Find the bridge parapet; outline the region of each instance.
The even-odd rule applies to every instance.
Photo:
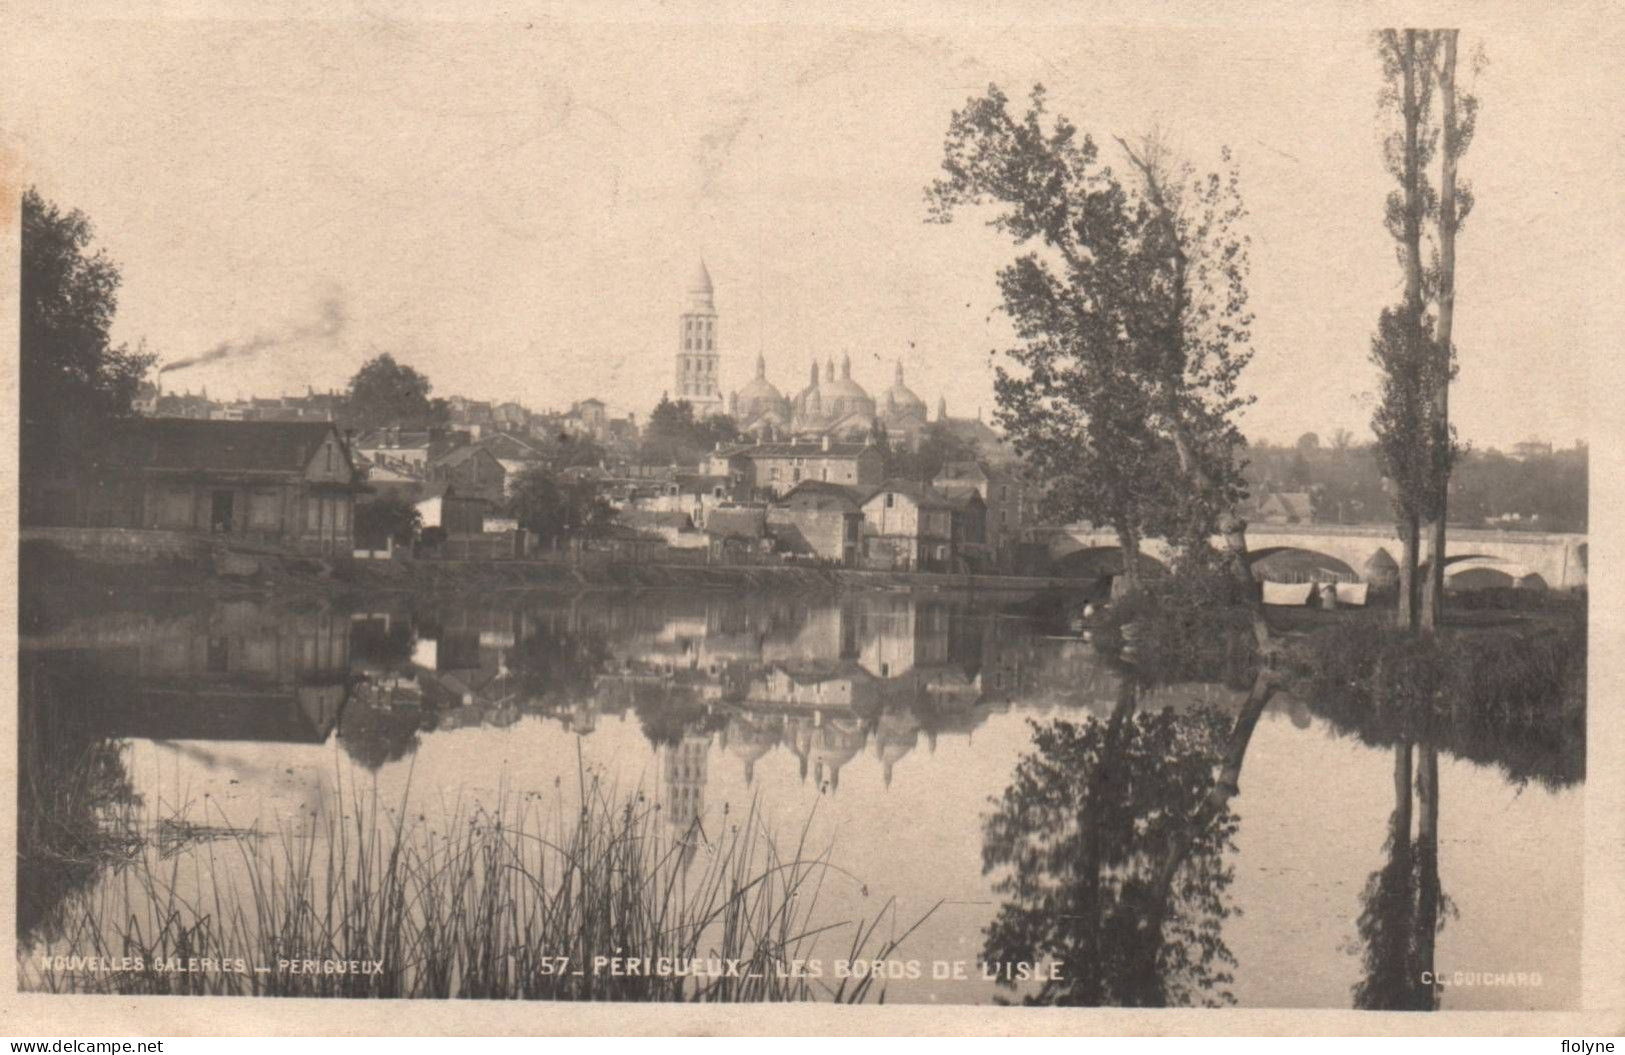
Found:
[[[1498,568],[1517,581],[1539,581],[1552,588],[1572,589],[1586,586],[1588,558],[1588,535],[1575,533],[1534,533],[1462,528],[1450,530],[1447,543],[1447,576],[1474,568]],[[1359,571],[1380,549],[1397,558],[1402,546],[1393,525],[1295,524],[1258,524],[1248,527],[1249,547],[1254,550],[1294,549],[1335,559]],[[1053,560],[1081,550],[1119,548],[1116,531],[1088,525],[1073,525],[1037,530],[1034,538],[1047,543]],[[1142,544],[1143,553],[1166,564],[1170,554],[1168,545],[1161,539],[1146,539]],[[1214,537],[1214,545],[1223,546],[1223,538]]]

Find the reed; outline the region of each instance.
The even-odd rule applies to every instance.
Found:
[[[781,849],[755,804],[710,832],[700,820],[675,829],[643,795],[619,796],[582,768],[578,809],[557,797],[503,792],[494,808],[453,809],[443,825],[382,802],[376,789],[342,791],[345,810],[310,817],[270,835],[219,824],[185,856],[152,851],[69,899],[58,936],[19,956],[21,985],[32,990],[292,996],[679,1001],[883,1000],[875,979],[812,978],[797,967],[814,958],[820,941],[842,943],[830,953],[852,960],[887,958],[908,937],[890,900],[871,919],[819,922],[819,897],[829,879],[862,884],[807,844],[811,815],[788,850]],[[296,972],[288,965],[375,960],[377,969],[351,973]],[[120,958],[128,970],[86,970],[61,957]]]

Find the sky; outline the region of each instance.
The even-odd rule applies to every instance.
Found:
[[[386,351],[429,375],[436,392],[561,408],[592,395],[641,417],[670,388],[686,282],[702,255],[715,281],[726,391],[749,381],[759,351],[781,390],[801,388],[813,358],[852,356],[855,377],[878,396],[901,359],[910,386],[932,406],[944,395],[953,415],[991,414],[994,353],[1011,342],[993,276],[1016,250],[972,212],[945,226],[926,223],[924,188],[938,172],[950,113],[994,82],[1018,98],[1042,81],[1053,107],[1104,143],[1157,126],[1193,165],[1215,167],[1221,146],[1233,149],[1249,214],[1254,357],[1243,386],[1258,399],[1241,423],[1253,440],[1290,441],[1307,431],[1368,436],[1374,373],[1366,358],[1377,313],[1398,296],[1401,275],[1380,217],[1389,183],[1380,161],[1379,70],[1364,24],[1307,18],[1245,19],[1187,27],[900,14],[776,23],[719,8],[704,21],[642,10],[646,18],[523,16],[468,23],[439,11],[409,22],[357,8],[317,21],[136,18],[31,24],[15,66],[21,78],[5,129],[27,185],[88,215],[124,277],[115,334],[174,363],[229,343],[261,350],[165,374],[165,386],[229,398],[339,388],[367,357]],[[1464,54],[1482,46],[1487,62],[1471,84],[1482,102],[1477,138],[1461,167],[1478,200],[1460,240],[1457,339],[1461,368],[1450,408],[1463,438],[1482,448],[1542,437],[1564,446],[1586,437],[1592,371],[1619,334],[1595,280],[1615,251],[1597,236],[1617,198],[1618,136],[1596,116],[1617,109],[1617,29],[1571,18],[1514,16],[1463,30]]]

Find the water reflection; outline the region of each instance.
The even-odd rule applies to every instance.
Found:
[[[1427,1009],[1451,999],[1421,975],[1459,965],[1440,944],[1453,893],[1496,887],[1505,858],[1553,832],[1578,840],[1578,801],[1551,797],[1581,779],[1584,753],[1556,733],[1479,719],[1470,705],[1421,726],[1366,698],[1283,696],[1275,683],[1155,685],[1076,640],[1046,637],[1033,623],[965,598],[875,594],[831,599],[605,594],[476,602],[375,601],[356,610],[229,603],[181,614],[106,613],[45,627],[24,641],[18,936],[26,942],[56,941],[63,901],[124,867],[163,818],[157,782],[132,762],[132,744],[205,763],[217,790],[229,779],[255,809],[310,808],[334,754],[395,789],[416,768],[425,794],[447,799],[513,765],[521,792],[575,782],[578,757],[602,768],[627,791],[646,790],[674,830],[709,832],[757,799],[789,831],[821,809],[827,835],[878,892],[911,899],[915,916],[943,897],[955,904],[913,939],[918,957],[1059,965],[1058,978],[1003,989],[1024,1002],[1158,1006],[1299,1002]],[[1519,955],[1517,943],[1473,946],[1478,934],[1501,934],[1509,903],[1463,897],[1464,946]],[[1440,782],[1478,781],[1456,808],[1478,843],[1464,848],[1441,838]],[[898,986],[892,999],[994,999],[993,983],[943,987],[928,980]],[[1299,855],[1336,862],[1337,875],[1308,889],[1290,865]],[[1324,919],[1347,930],[1313,945],[1292,936]],[[832,911],[861,916],[869,887],[832,899]],[[1282,918],[1280,904],[1302,901],[1316,916]],[[1482,791],[1505,787],[1516,801],[1485,801]]]
[[[1034,728],[1034,751],[1022,761],[985,829],[984,868],[998,876],[993,889],[1004,898],[984,944],[989,963],[1054,963],[1061,969],[1023,999],[1030,1004],[1153,1006],[1219,1006],[1236,1002],[1231,987],[1236,959],[1224,939],[1223,924],[1234,912],[1229,898],[1238,818],[1229,810],[1256,722],[1275,691],[1274,679],[1262,674],[1234,720],[1214,707],[1139,709],[1145,688],[1133,670],[1123,673],[1117,704],[1107,719],[1058,720]]]

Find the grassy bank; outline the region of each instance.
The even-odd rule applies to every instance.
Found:
[[[380,803],[376,792],[351,791],[344,809],[271,833],[173,821],[134,861],[67,899],[55,935],[19,949],[20,985],[27,990],[138,994],[209,993],[230,995],[700,1001],[866,1000],[883,996],[873,979],[808,978],[796,965],[810,959],[874,959],[889,956],[909,935],[888,902],[871,920],[820,920],[819,895],[826,882],[858,881],[805,843],[806,829],[785,849],[753,810],[708,829],[698,822],[676,831],[641,794],[621,800],[583,773],[580,807],[544,806],[539,795],[505,796],[501,805],[436,827],[405,809]],[[298,961],[374,961],[375,971],[309,974],[288,966]],[[75,970],[71,957],[120,958],[129,970]]]

